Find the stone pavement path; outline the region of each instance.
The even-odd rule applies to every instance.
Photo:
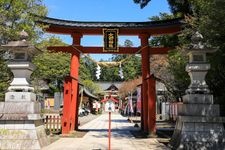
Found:
[[[102,115],[86,124],[80,127],[80,129],[85,130],[89,130],[89,132],[82,138],[61,138],[47,147],[43,148],[43,150],[107,150],[108,148],[108,114],[102,114]],[[111,150],[164,150],[169,149],[166,146],[158,142],[157,139],[153,138],[143,139],[135,139],[129,131],[132,130],[140,130],[134,127],[133,128],[134,124],[128,122],[126,118],[117,113],[113,114],[112,115],[111,129],[112,128]]]

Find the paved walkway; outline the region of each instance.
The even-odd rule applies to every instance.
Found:
[[[43,150],[107,150],[108,148],[108,114],[102,114],[102,115],[88,123],[80,127],[80,129],[90,130],[89,131],[83,138],[61,138],[47,147],[43,148]],[[159,143],[156,139],[152,138],[146,139],[135,139],[129,131],[132,130],[140,130],[137,128],[133,128],[134,124],[128,122],[127,119],[119,114],[112,114],[112,120],[111,125],[112,129],[111,150],[166,150],[167,148],[163,144]]]

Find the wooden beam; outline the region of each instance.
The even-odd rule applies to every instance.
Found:
[[[121,47],[119,48],[119,52],[103,52],[103,47],[91,47],[75,46],[50,46],[52,47],[48,47],[47,49],[54,52],[61,52],[74,53],[72,52],[76,51],[84,53],[101,54],[110,54],[108,53],[113,54],[111,53],[116,54],[133,54],[137,53],[140,48],[138,47]]]
[[[136,54],[141,52],[141,48],[139,47],[121,47],[119,48],[119,52],[103,52],[103,47],[92,47],[74,46],[50,46],[52,47],[48,47],[47,49],[54,52],[65,52],[69,53],[78,52],[84,53],[97,54]],[[165,47],[149,47],[148,50],[149,48],[150,55],[161,54],[167,54],[168,52],[171,48]]]
[[[161,54],[168,54],[168,51],[173,48],[165,47],[151,47],[149,48],[150,50],[150,55]]]
[[[110,53],[117,54],[133,54],[137,53],[140,48],[138,47],[119,47],[119,52],[114,52],[110,51],[106,52],[103,52],[103,47],[83,47],[82,50],[83,53],[91,53],[98,54],[96,53],[105,54],[112,54]]]
[[[155,27],[137,28],[119,28],[119,35],[136,36],[137,36],[141,33],[147,33],[152,36],[155,35],[162,35],[171,34],[175,34],[181,31],[181,25],[172,25],[168,26]],[[46,32],[55,34],[59,34],[70,35],[76,32],[82,33],[82,35],[102,35],[102,28],[96,27],[89,28],[75,27],[69,27],[54,25],[50,25],[46,30]]]
[[[49,50],[53,52],[59,52],[72,53],[73,49],[71,46],[51,46],[46,48],[48,49],[46,50]]]

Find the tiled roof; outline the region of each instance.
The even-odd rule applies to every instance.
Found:
[[[98,100],[98,97],[92,94],[89,90],[84,87],[84,85],[80,84],[79,85],[79,93],[80,95],[83,90],[83,94],[94,99]]]
[[[96,84],[98,84],[101,88],[101,89],[105,91],[106,90],[111,86],[113,85],[118,89],[119,89],[121,84],[123,83],[121,82],[96,82]]]
[[[172,25],[179,25],[183,24],[181,20],[181,18],[167,20],[157,21],[136,22],[101,22],[79,21],[64,20],[60,19],[53,18],[47,17],[41,18],[39,17],[36,22],[46,24],[61,26],[67,27],[88,28],[143,28],[156,27]]]

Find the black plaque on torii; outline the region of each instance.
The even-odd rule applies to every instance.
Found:
[[[109,28],[111,29],[103,29],[104,44],[103,48],[103,52],[119,52],[118,41],[118,37],[119,29],[115,29]]]

